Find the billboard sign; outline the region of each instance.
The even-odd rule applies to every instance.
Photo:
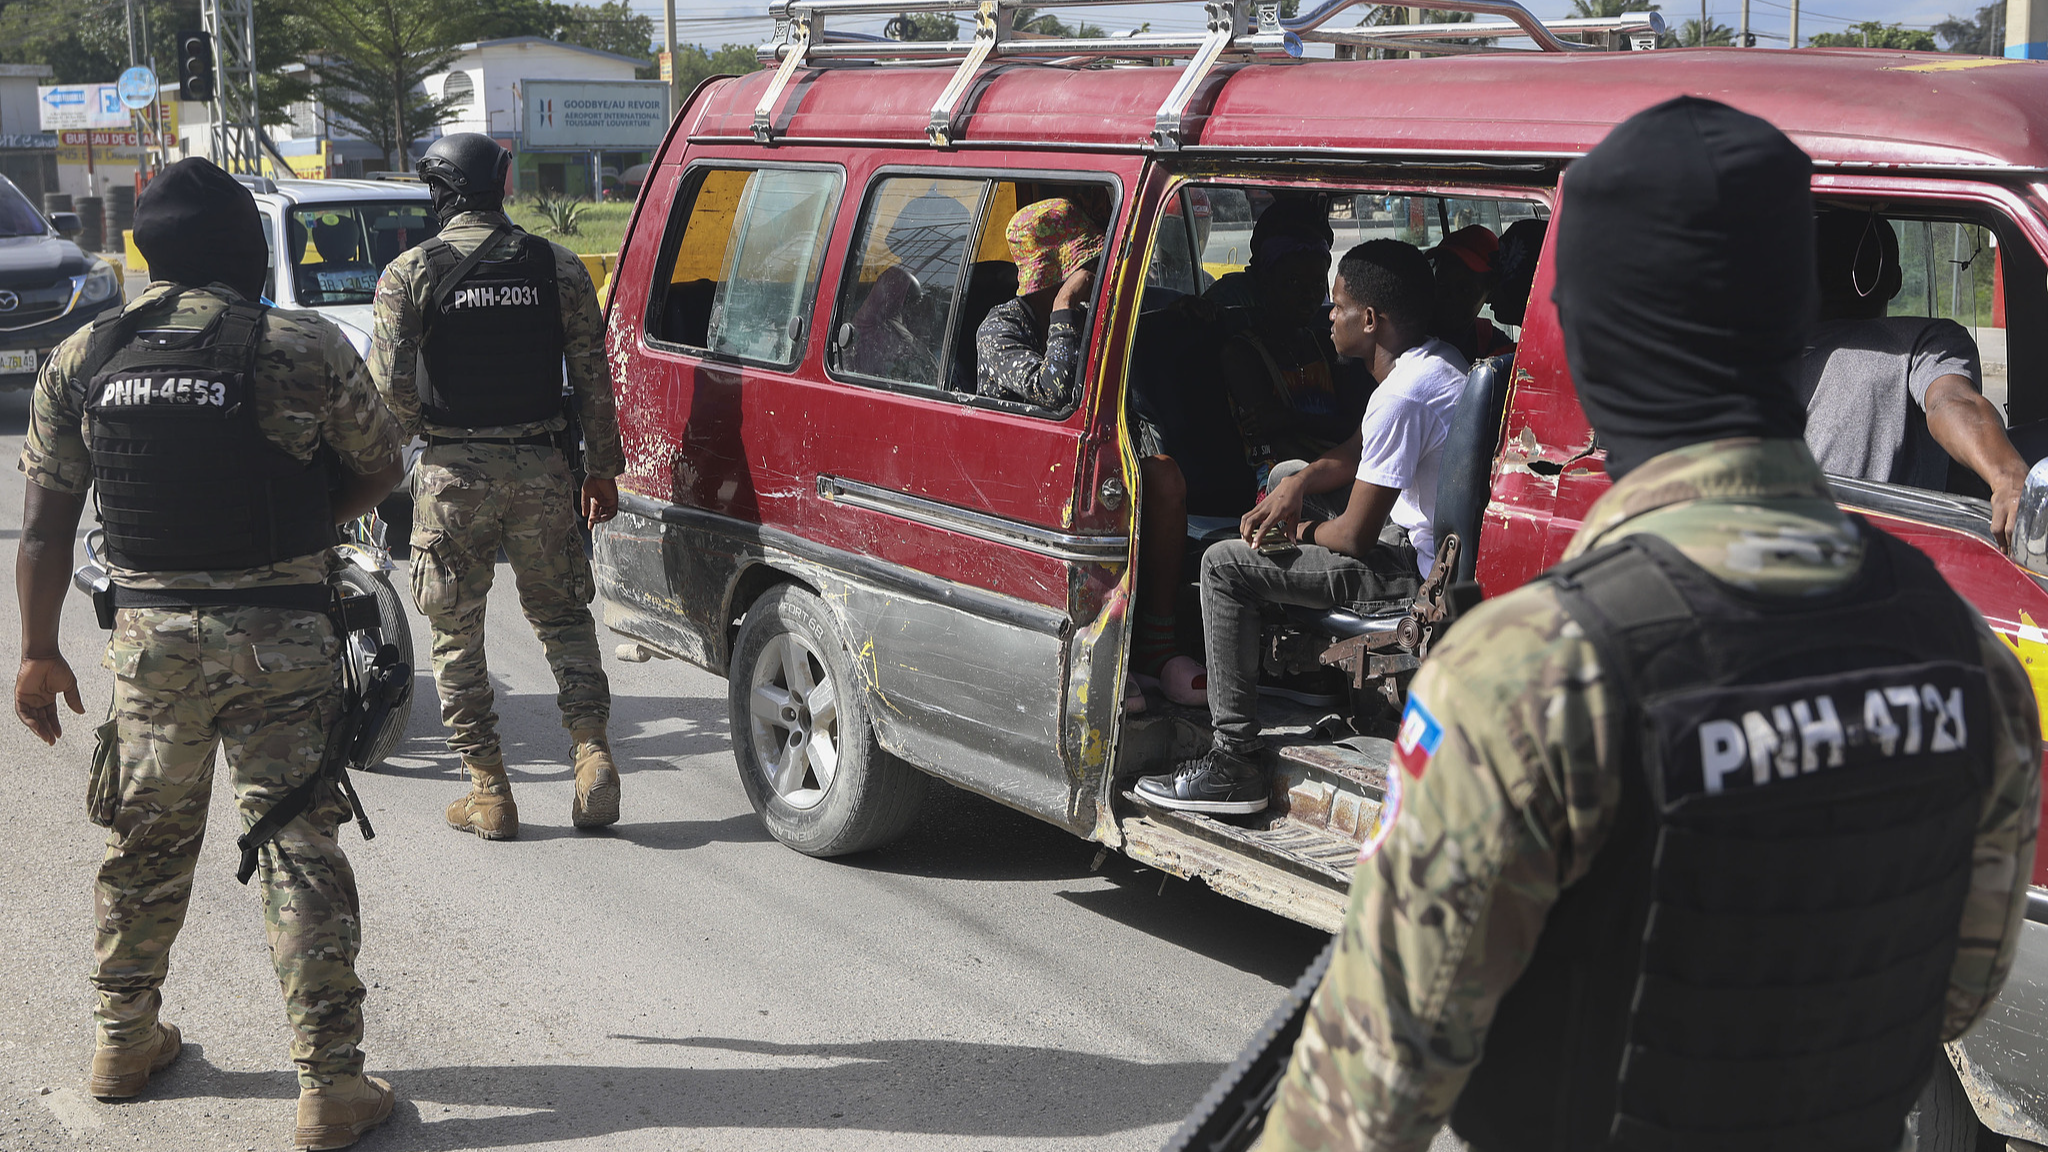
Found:
[[[646,151],[658,148],[667,130],[668,86],[660,81],[601,81],[527,80],[520,85],[524,114],[522,150],[544,152]]]
[[[39,127],[45,132],[72,129],[118,129],[130,127],[130,111],[122,102],[118,85],[112,83],[38,86]]]

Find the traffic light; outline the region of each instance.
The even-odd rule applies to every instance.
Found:
[[[212,38],[207,32],[197,30],[180,32],[177,37],[180,98],[187,101],[210,102],[216,97],[215,60]]]

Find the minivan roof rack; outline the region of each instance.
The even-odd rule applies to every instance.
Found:
[[[1207,0],[1207,29],[1200,33],[1144,33],[1090,38],[1046,37],[1016,31],[1012,26],[1017,8],[1086,8],[1106,0],[776,0],[769,9],[776,22],[775,40],[759,48],[761,60],[779,65],[755,109],[753,135],[764,145],[775,137],[773,113],[798,70],[809,64],[837,59],[894,60],[909,63],[958,63],[953,77],[932,106],[926,135],[934,147],[950,146],[954,119],[977,70],[992,58],[1025,58],[1062,65],[1111,60],[1186,59],[1181,75],[1156,114],[1153,138],[1162,150],[1177,150],[1182,143],[1183,119],[1196,91],[1221,60],[1300,57],[1306,43],[1333,43],[1340,58],[1354,58],[1361,47],[1435,54],[1538,51],[1555,53],[1654,48],[1666,25],[1657,12],[1632,12],[1616,17],[1540,21],[1518,0],[1442,0],[1436,11],[1466,12],[1489,19],[1467,22],[1329,29],[1323,26],[1347,8],[1380,6],[1368,0],[1330,0],[1294,18],[1282,18],[1273,0]],[[966,41],[900,41],[858,33],[826,31],[828,16],[972,13],[975,36]],[[1469,41],[1526,36],[1534,49],[1500,49]],[[1178,0],[1114,0],[1118,3],[1166,3]]]

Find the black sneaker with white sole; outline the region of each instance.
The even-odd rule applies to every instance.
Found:
[[[1342,674],[1333,669],[1321,669],[1313,671],[1276,677],[1262,674],[1257,687],[1258,694],[1289,700],[1309,707],[1335,707],[1339,702],[1343,686]]]
[[[1245,757],[1213,747],[1204,756],[1179,763],[1172,774],[1140,778],[1133,791],[1146,803],[1161,808],[1218,814],[1252,814],[1268,806],[1268,783],[1263,768]]]

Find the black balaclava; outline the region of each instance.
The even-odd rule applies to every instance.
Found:
[[[252,300],[263,294],[268,258],[261,217],[250,191],[210,161],[191,157],[170,165],[151,181],[136,200],[133,215],[134,243],[148,264],[152,277],[194,287],[223,282]]]
[[[430,199],[438,220],[445,225],[457,215],[468,212],[502,213],[504,209],[502,192],[491,194],[472,194],[465,196],[439,183],[429,182],[427,186],[430,193]]]
[[[1680,96],[1629,118],[1565,174],[1557,223],[1555,304],[1580,400],[1615,479],[1657,454],[1698,442],[1734,437],[1799,438],[1806,425],[1794,380],[1817,305],[1809,158],[1770,123],[1714,101]]]

